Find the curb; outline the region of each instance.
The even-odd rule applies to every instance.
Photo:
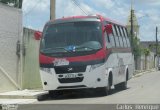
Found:
[[[157,71],[156,69],[150,69],[152,70],[148,70],[138,73],[136,73],[135,76],[134,74],[132,78],[139,77],[143,75],[144,74]]]
[[[23,96],[15,95],[0,95],[0,99],[38,99],[36,98],[40,95],[28,96],[27,96],[23,95],[25,96],[21,95]]]
[[[26,91],[14,91],[2,93],[0,93],[0,99],[37,99],[38,97],[39,96],[44,95],[49,93],[46,91],[38,91],[28,90]]]

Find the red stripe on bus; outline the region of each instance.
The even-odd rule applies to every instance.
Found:
[[[105,56],[105,52],[104,49],[101,49],[101,50],[94,54],[90,55],[81,56],[73,57],[64,57],[64,58],[65,59],[69,61],[70,62],[78,62],[82,61],[80,62],[95,60],[104,59],[106,55]],[[63,59],[63,58],[60,58],[51,57],[40,54],[39,59],[41,64],[47,64],[54,63],[52,62],[56,59]]]
[[[103,49],[102,49],[96,53],[91,55],[80,56],[74,57],[64,57],[64,58],[65,59],[69,61],[70,62],[83,62],[87,61],[96,60],[107,58],[113,53],[130,53],[131,51],[131,49],[129,48],[112,48],[107,50]],[[41,64],[47,64],[54,63],[52,62],[56,59],[63,59],[63,58],[60,58],[51,57],[40,54],[39,59]]]

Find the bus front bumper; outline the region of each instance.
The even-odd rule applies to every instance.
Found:
[[[59,76],[59,74],[56,74],[53,67],[52,69],[51,67],[50,71],[48,71],[40,70],[40,72],[43,88],[45,90],[56,90],[73,89],[90,88],[106,87],[108,84],[108,80],[107,82],[108,77],[107,70],[106,70],[104,65],[103,65],[99,67],[92,70],[91,71],[91,66],[87,66],[87,68],[85,72],[79,73],[66,73],[61,75],[61,79]],[[67,74],[78,76],[73,78],[72,77],[68,78],[65,78],[65,75],[69,75]],[[77,75],[80,74],[80,76]]]

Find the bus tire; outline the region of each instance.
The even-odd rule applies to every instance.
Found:
[[[38,101],[43,101],[47,99],[48,99],[49,95],[47,94],[43,94],[45,95],[38,95],[37,98]]]
[[[109,75],[108,81],[108,85],[106,89],[107,95],[110,95],[111,93],[112,80],[113,79],[112,74],[111,72]]]
[[[115,89],[119,90],[123,90],[127,89],[127,85],[128,77],[128,69],[127,72],[126,76],[125,81],[116,85],[115,84]]]
[[[116,89],[119,90],[123,90],[127,89],[127,81],[120,83],[116,85],[115,86]]]
[[[108,81],[108,86],[106,88],[106,95],[110,95],[112,93],[111,90],[112,83],[111,80],[111,76]]]
[[[110,72],[108,80],[108,85],[107,86],[103,88],[103,94],[106,95],[110,95],[111,93],[112,80],[113,78],[112,77],[112,73]]]
[[[110,95],[111,93],[112,79],[112,73],[109,74],[108,82],[108,86],[104,87],[101,87],[96,89],[96,93],[97,93],[103,96]]]

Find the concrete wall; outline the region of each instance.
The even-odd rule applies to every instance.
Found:
[[[139,56],[135,62],[136,66],[136,70],[146,70],[150,69],[155,68],[156,65],[155,62],[157,60],[156,58],[154,62],[154,53],[152,52],[149,53],[151,54],[147,56],[143,55],[140,56],[140,58]]]
[[[34,33],[35,31],[30,29],[24,28],[23,31],[23,42],[24,46],[23,63],[23,76],[22,80],[23,78],[22,87],[24,89],[37,89],[42,88],[40,76],[39,69],[39,41],[34,39]]]
[[[20,85],[21,81],[20,71],[21,66],[20,65],[20,56],[19,58],[16,54],[16,47],[18,39],[20,41],[21,41],[22,31],[22,11],[18,9],[5,5],[0,3],[0,91],[5,91],[18,89]]]

